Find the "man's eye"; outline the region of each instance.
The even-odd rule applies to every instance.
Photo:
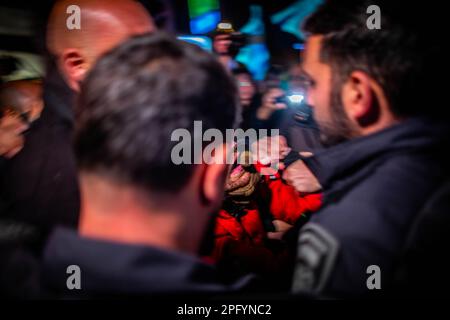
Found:
[[[307,88],[314,88],[316,86],[316,82],[315,81],[311,79],[305,78],[303,83],[306,89]]]
[[[312,79],[305,75],[301,77],[301,80],[305,89],[312,88],[314,88],[316,86],[316,82]]]

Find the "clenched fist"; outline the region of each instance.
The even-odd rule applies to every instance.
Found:
[[[302,160],[298,160],[286,168],[283,174],[283,179],[289,184],[295,188],[298,192],[305,193],[312,193],[320,191],[322,187],[319,182],[313,174],[304,163]]]

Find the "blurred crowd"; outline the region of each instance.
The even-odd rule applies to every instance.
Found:
[[[84,298],[138,296],[196,295],[207,297],[247,294],[304,298],[445,295],[448,282],[445,278],[449,188],[447,147],[450,139],[443,75],[448,64],[442,35],[445,21],[436,7],[429,6],[431,20],[418,24],[417,17],[427,14],[414,7],[406,15],[404,1],[327,0],[300,26],[307,36],[300,64],[287,66],[272,65],[263,81],[256,81],[245,65],[235,60],[244,36],[223,23],[211,35],[214,51],[210,53],[157,28],[151,13],[134,0],[57,0],[47,21],[46,46],[48,53],[45,78],[2,81],[0,91],[0,295],[17,298]],[[268,129],[269,135],[249,144],[243,153],[224,143],[211,153],[215,161],[197,164],[174,164],[171,157],[175,144],[171,134],[180,127],[195,136],[194,121],[202,121],[204,130],[215,129],[225,135],[227,129]],[[69,30],[66,25],[66,7],[75,4],[81,8],[82,29]],[[377,4],[381,10],[381,29],[370,29],[367,24],[367,6]],[[280,165],[268,175],[262,172],[274,163]],[[237,160],[232,166],[225,161],[231,152]],[[2,73],[9,71],[2,61]]]

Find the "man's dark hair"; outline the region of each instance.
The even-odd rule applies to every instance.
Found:
[[[235,83],[218,61],[210,54],[193,45],[179,41],[169,35],[161,34],[136,36],[108,53],[97,62],[83,83],[78,103],[77,128],[75,143],[75,148],[79,166],[81,170],[109,176],[118,181],[135,185],[149,190],[175,192],[181,189],[191,177],[195,166],[187,164],[175,165],[171,159],[171,150],[178,142],[171,142],[171,135],[174,130],[184,128],[188,130],[194,140],[194,121],[202,121],[203,131],[213,127],[224,133],[226,129],[236,128],[239,113],[237,89]]]
[[[239,62],[235,68],[232,68],[231,73],[236,76],[238,75],[245,74],[250,75],[248,76],[252,77],[252,74],[251,73],[246,66],[240,63]]]
[[[321,61],[331,66],[333,75],[333,85],[341,86],[348,78],[351,72],[358,70],[365,72],[381,86],[393,111],[397,116],[432,115],[441,115],[447,111],[438,108],[444,99],[445,88],[442,81],[438,78],[439,74],[448,72],[443,66],[448,64],[448,58],[444,55],[442,34],[446,22],[441,5],[433,5],[434,1],[418,4],[409,1],[375,0],[327,0],[306,21],[303,28],[308,35],[324,35],[321,50]],[[369,29],[366,22],[373,12],[367,13],[367,8],[371,5],[379,6],[381,13],[381,29]]]

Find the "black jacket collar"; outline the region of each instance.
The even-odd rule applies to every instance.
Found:
[[[73,294],[65,287],[68,275],[66,271],[68,266],[73,265],[79,266],[81,270],[81,288],[80,293],[91,295],[129,294],[134,295],[155,295],[193,293],[223,293],[240,289],[247,286],[253,278],[251,276],[243,278],[238,282],[228,285],[222,284],[213,266],[205,263],[193,256],[142,245],[129,245],[80,237],[75,231],[59,228],[53,233],[49,240],[44,253],[44,280],[50,287],[68,295]]]
[[[309,158],[303,159],[310,170],[315,174],[325,191],[337,187],[343,180],[356,179],[358,176],[363,177],[379,163],[396,154],[414,153],[418,154],[427,155],[437,158],[441,157],[443,151],[443,147],[447,145],[450,139],[450,127],[448,123],[434,121],[429,119],[413,118],[371,135],[354,139],[318,152],[315,156]]]

